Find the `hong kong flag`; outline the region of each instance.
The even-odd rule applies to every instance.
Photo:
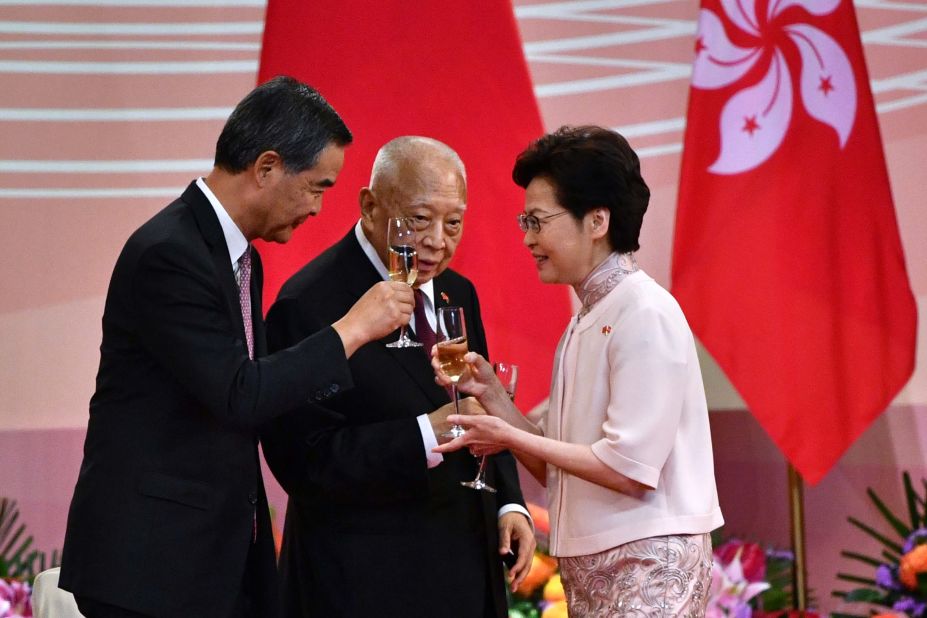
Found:
[[[851,0],[703,0],[699,15],[674,244],[672,287],[698,337],[718,362],[766,431],[808,483],[818,482],[888,404],[913,372],[916,320],[915,305],[906,272],[868,77]]]
[[[521,365],[518,402],[528,409],[548,394],[554,349],[570,314],[570,300],[565,288],[540,284],[515,217],[523,208],[524,192],[510,180],[516,155],[544,132],[511,4],[506,0],[448,3],[429,0],[269,0],[259,78],[261,82],[279,74],[289,74],[317,87],[340,113],[356,137],[335,187],[326,194],[322,215],[299,228],[288,245],[262,245],[265,270],[265,306],[269,305],[283,282],[302,265],[345,234],[359,217],[358,190],[369,182],[371,164],[379,147],[394,137],[411,134],[429,136],[445,142],[459,153],[468,171],[468,204],[463,238],[450,266],[476,283],[492,357]]]

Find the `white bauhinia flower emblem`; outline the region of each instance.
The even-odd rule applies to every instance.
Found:
[[[765,17],[759,20],[756,13],[756,0],[720,0],[727,22],[755,44],[749,47],[741,47],[731,42],[726,33],[723,20],[712,10],[700,9],[692,83],[695,89],[717,89],[737,83],[761,60],[769,62],[764,77],[754,84],[743,87],[726,102],[720,116],[721,150],[718,158],[708,169],[716,174],[735,174],[755,168],[768,159],[780,146],[790,126],[793,103],[793,72],[779,46],[789,41],[796,46],[801,63],[798,87],[801,101],[810,116],[834,128],[842,149],[849,137],[855,120],[857,97],[853,68],[844,50],[832,37],[809,23],[784,21],[781,16],[786,9],[795,6],[803,8],[811,15],[821,16],[834,12],[842,0],[769,0]]]

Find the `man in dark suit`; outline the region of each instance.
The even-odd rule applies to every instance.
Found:
[[[347,360],[363,343],[380,338],[410,319],[413,295],[403,283],[376,284],[330,326],[317,324],[313,336],[267,357],[261,303],[262,274],[260,259],[249,243],[255,238],[286,243],[296,226],[320,211],[323,192],[334,184],[352,136],[338,115],[316,91],[295,80],[281,76],[255,89],[235,108],[218,140],[213,172],[191,184],[179,198],[131,234],[113,271],[104,312],[101,357],[80,473],[69,512],[60,579],[61,587],[74,593],[80,610],[87,618],[148,616],[267,617],[277,614],[277,587],[268,509],[258,463],[256,426],[312,400],[319,401],[353,386]]]
[[[429,362],[430,346],[399,349],[385,347],[398,336],[398,332],[364,346],[349,360],[355,388],[301,413],[278,418],[262,430],[262,443],[270,468],[289,494],[281,562],[284,614],[289,617],[359,617],[363,616],[479,618],[507,616],[502,557],[511,547],[516,553],[511,576],[515,584],[526,575],[535,544],[529,517],[524,509],[513,459],[507,452],[490,459],[489,482],[499,493],[477,492],[459,484],[474,477],[478,461],[467,452],[437,458],[431,449],[448,426],[445,419],[454,408],[446,391],[437,385]],[[470,349],[487,351],[476,291],[471,282],[447,267],[462,234],[466,199],[465,171],[457,154],[445,145],[427,138],[404,137],[389,142],[378,152],[369,186],[360,191],[361,219],[347,235],[288,280],[268,315],[268,340],[271,348],[282,348],[314,332],[315,327],[348,308],[366,288],[387,278],[387,219],[399,215],[410,219],[415,229],[418,258],[417,300],[413,328],[418,338],[427,340],[426,329],[434,332],[435,308],[453,304],[464,308]],[[475,403],[464,399],[462,409]]]

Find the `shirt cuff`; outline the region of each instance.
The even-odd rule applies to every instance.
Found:
[[[497,518],[501,518],[505,514],[509,512],[517,512],[523,514],[528,520],[531,525],[533,531],[535,530],[534,523],[527,509],[521,505],[516,503],[510,503],[501,507],[498,511]]]
[[[439,453],[434,453],[432,449],[438,447],[438,441],[430,422],[427,414],[422,414],[415,418],[418,422],[424,446],[426,456],[427,468],[431,469],[443,462],[443,455]]]

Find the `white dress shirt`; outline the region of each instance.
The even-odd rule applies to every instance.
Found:
[[[239,260],[248,247],[249,243],[237,225],[232,219],[216,196],[206,184],[204,179],[201,177],[196,180],[196,184],[214,209],[224,235],[232,266],[237,278],[237,273],[239,265]]]

